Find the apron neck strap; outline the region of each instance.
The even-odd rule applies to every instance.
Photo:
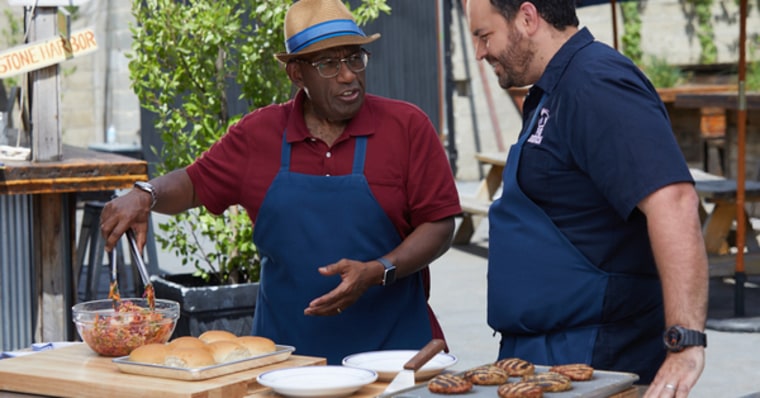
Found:
[[[530,120],[525,131],[525,135],[524,133],[522,139],[524,141],[526,137],[530,136],[536,124],[538,117],[543,106],[547,98],[547,96],[544,92],[539,102],[534,110]]]

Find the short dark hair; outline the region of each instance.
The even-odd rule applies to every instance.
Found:
[[[578,27],[579,21],[576,12],[576,0],[490,0],[490,2],[509,22],[515,18],[517,11],[522,3],[529,2],[535,6],[540,16],[558,30],[563,30],[569,26]]]

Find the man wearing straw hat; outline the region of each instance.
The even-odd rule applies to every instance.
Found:
[[[218,214],[230,206],[242,204],[255,224],[253,239],[262,257],[262,274],[252,333],[273,339],[276,343],[294,345],[299,354],[326,357],[334,365],[350,353],[387,349],[419,349],[431,339],[443,335],[427,301],[429,283],[428,264],[449,248],[454,228],[453,216],[461,212],[456,187],[443,147],[428,117],[412,104],[365,94],[365,71],[370,53],[361,46],[376,41],[380,34],[365,35],[341,0],[301,0],[292,5],[285,18],[286,51],[276,55],[298,91],[293,100],[252,111],[190,166],[159,177],[106,204],[102,214],[102,229],[109,251],[129,226],[138,231],[138,241],[144,242],[147,216],[151,209],[171,215],[201,205]]]

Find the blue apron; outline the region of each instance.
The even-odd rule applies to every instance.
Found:
[[[339,364],[346,355],[365,351],[391,349],[419,349],[432,338],[432,333],[420,272],[399,279],[391,286],[374,286],[368,289],[357,302],[336,316],[306,316],[302,313],[310,301],[333,290],[342,281],[339,275],[327,277],[319,274],[317,268],[346,258],[367,262],[385,255],[400,243],[401,239],[393,224],[374,197],[363,173],[367,141],[366,137],[356,137],[352,175],[322,176],[290,172],[290,145],[283,134],[281,167],[267,192],[255,223],[254,240],[262,258],[261,282],[254,317],[253,334],[269,337],[277,343],[295,346],[298,354],[325,357],[330,364]]]
[[[503,177],[503,195],[491,205],[489,215],[488,324],[502,335],[499,358],[518,357],[540,364],[588,363],[601,369],[635,371],[644,379],[655,373],[664,356],[660,337],[662,330],[661,288],[658,279],[604,271],[589,261],[556,226],[547,214],[520,189],[517,177],[521,150],[531,135],[545,100],[545,95],[540,101],[520,139],[510,149]],[[639,296],[642,300],[630,300],[631,295]]]

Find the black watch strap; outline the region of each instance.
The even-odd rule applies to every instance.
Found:
[[[703,333],[696,330],[684,329],[683,340],[682,344],[684,347],[695,346],[701,346],[706,347],[707,344],[706,339],[706,334]]]

